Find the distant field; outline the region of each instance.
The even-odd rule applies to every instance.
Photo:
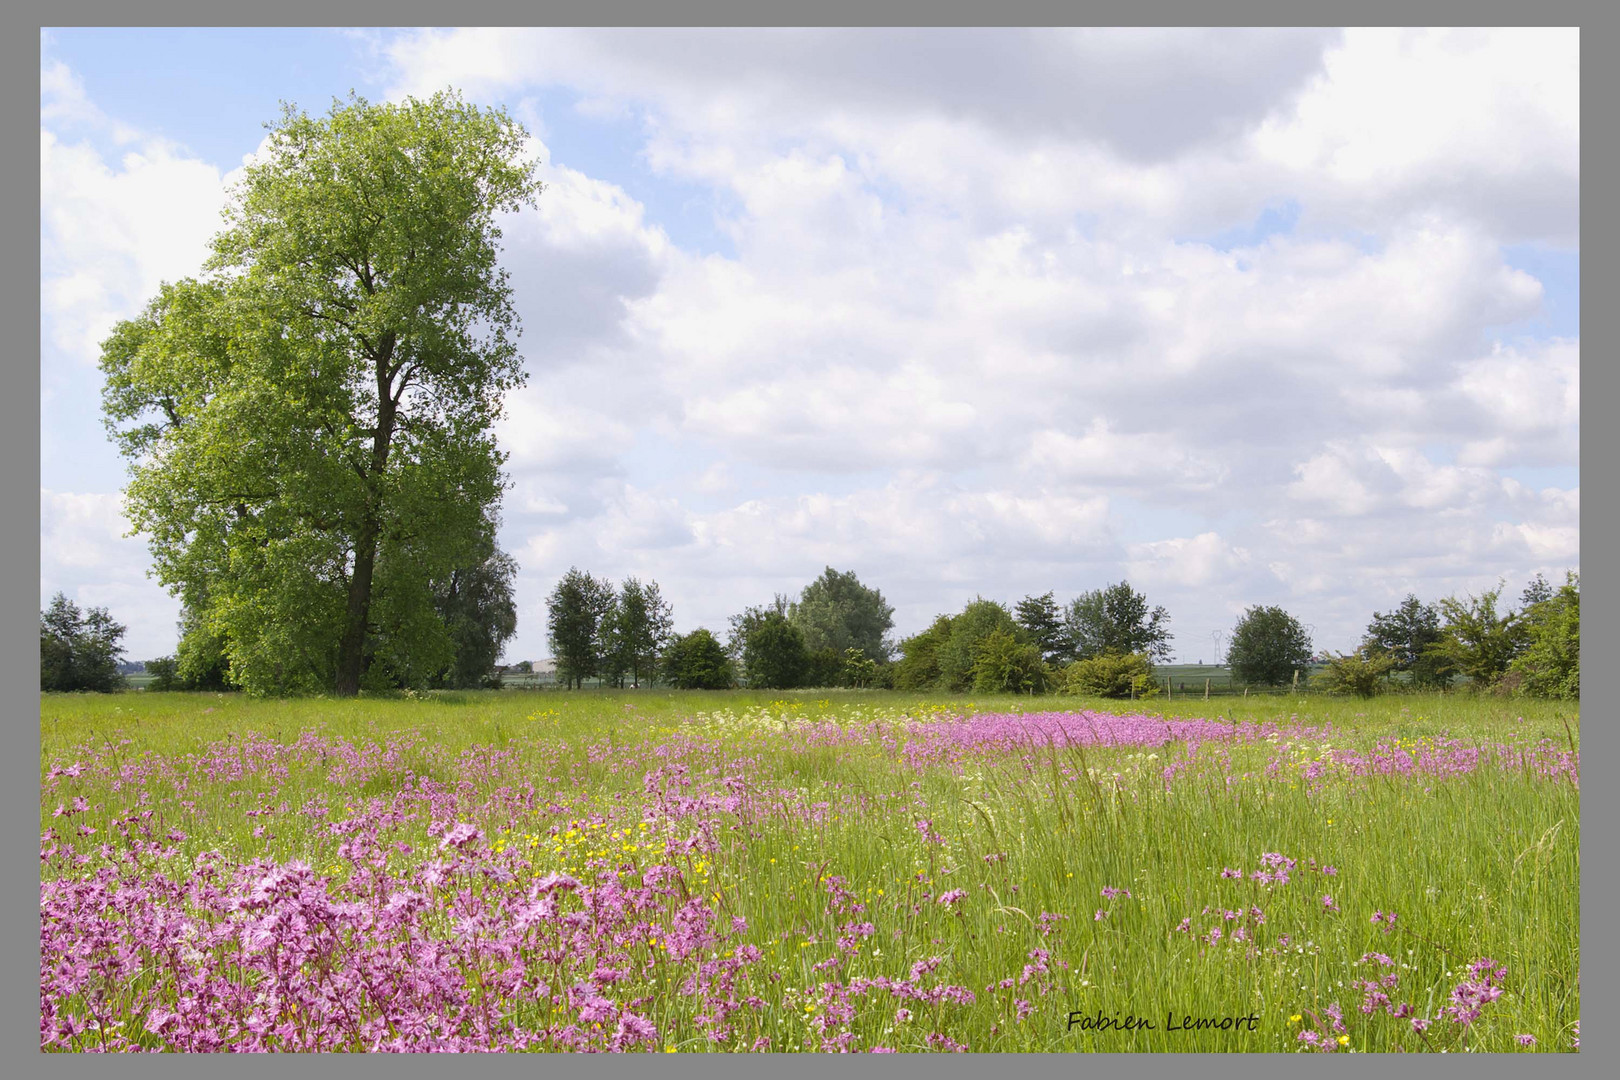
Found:
[[[350,701],[261,701],[220,694],[47,695],[42,699],[41,996],[43,1049],[289,1049],[1283,1051],[1570,1050],[1579,1038],[1579,712],[1570,706],[1466,696],[1157,698],[1145,703],[819,691],[798,693],[455,693]]]

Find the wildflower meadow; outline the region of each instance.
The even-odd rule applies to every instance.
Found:
[[[1061,712],[1020,699],[951,700],[869,692],[823,695],[483,693],[381,699],[270,701],[204,693],[45,697],[41,711],[40,1048],[50,1051],[435,1051],[836,1052],[1165,1051],[1300,1052],[1570,1051],[1579,1049],[1579,717],[1569,706],[1453,696],[1400,696],[1365,704],[1304,697],[1228,702],[1083,703]]]

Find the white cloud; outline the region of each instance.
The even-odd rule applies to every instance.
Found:
[[[420,30],[381,39],[398,94],[455,85],[539,121],[538,91],[572,93],[578,121],[640,131],[639,183],[696,185],[731,250],[702,255],[679,248],[630,185],[550,163],[551,147],[534,140],[547,186],[537,209],[503,223],[532,384],[511,397],[499,433],[514,479],[503,536],[524,564],[520,652],[542,652],[543,592],[567,566],[660,579],[685,625],[719,625],[729,613],[805,582],[827,564],[854,569],[891,595],[905,631],[971,596],[1076,591],[1130,574],[1197,639],[1254,601],[1301,606],[1328,644],[1348,648],[1372,608],[1408,588],[1425,597],[1578,561],[1578,489],[1533,491],[1503,475],[1518,466],[1578,466],[1579,341],[1490,343],[1542,309],[1544,285],[1507,264],[1505,244],[1575,242],[1579,217],[1578,33],[1385,31],[996,33]],[[42,68],[46,334],[80,357],[164,277],[193,271],[225,178],[127,129],[119,161],[66,132],[114,128],[66,69]],[[1292,231],[1243,236],[1265,206],[1296,205]]]

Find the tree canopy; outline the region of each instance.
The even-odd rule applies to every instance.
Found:
[[[1128,655],[1134,653],[1144,654],[1152,661],[1164,661],[1170,656],[1172,636],[1168,628],[1169,614],[1163,606],[1149,607],[1148,600],[1124,581],[1079,595],[1068,607],[1065,619],[1068,638],[1077,659],[1088,659],[1106,654]]]
[[[891,650],[885,635],[893,628],[893,608],[887,604],[881,592],[863,585],[853,571],[839,572],[828,566],[820,577],[805,587],[798,602],[790,606],[789,617],[800,629],[811,653],[829,649],[840,656],[850,647],[859,648],[868,659],[886,662]]]
[[[317,118],[288,107],[235,189],[202,277],[164,285],[139,318],[120,323],[102,346],[106,424],[132,469],[126,498],[132,523],[150,537],[157,575],[223,644],[232,681],[254,692],[334,691],[345,695],[445,668],[454,658],[455,644],[434,603],[434,583],[477,562],[488,513],[500,498],[504,458],[490,432],[506,392],[524,381],[510,286],[498,264],[499,214],[532,204],[539,191],[523,128],[500,110],[482,110],[444,93],[377,106],[355,97]]]
[[[1244,682],[1276,686],[1289,682],[1296,672],[1307,673],[1312,660],[1312,645],[1310,635],[1299,621],[1279,606],[1251,606],[1234,626],[1226,660],[1235,675]]]
[[[1408,594],[1398,607],[1387,614],[1375,612],[1367,628],[1363,643],[1371,654],[1386,655],[1392,662],[1391,671],[1408,672],[1413,684],[1422,687],[1443,687],[1450,682],[1455,669],[1452,664],[1432,649],[1443,637],[1439,612],[1432,606],[1421,603],[1416,596]]]

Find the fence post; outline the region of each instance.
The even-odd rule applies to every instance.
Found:
[[[1293,692],[1297,694],[1299,682],[1299,669],[1295,668],[1293,672]]]
[[[1206,677],[1206,684],[1204,690],[1204,699],[1208,700],[1210,693],[1210,685],[1211,681],[1209,677]]]

